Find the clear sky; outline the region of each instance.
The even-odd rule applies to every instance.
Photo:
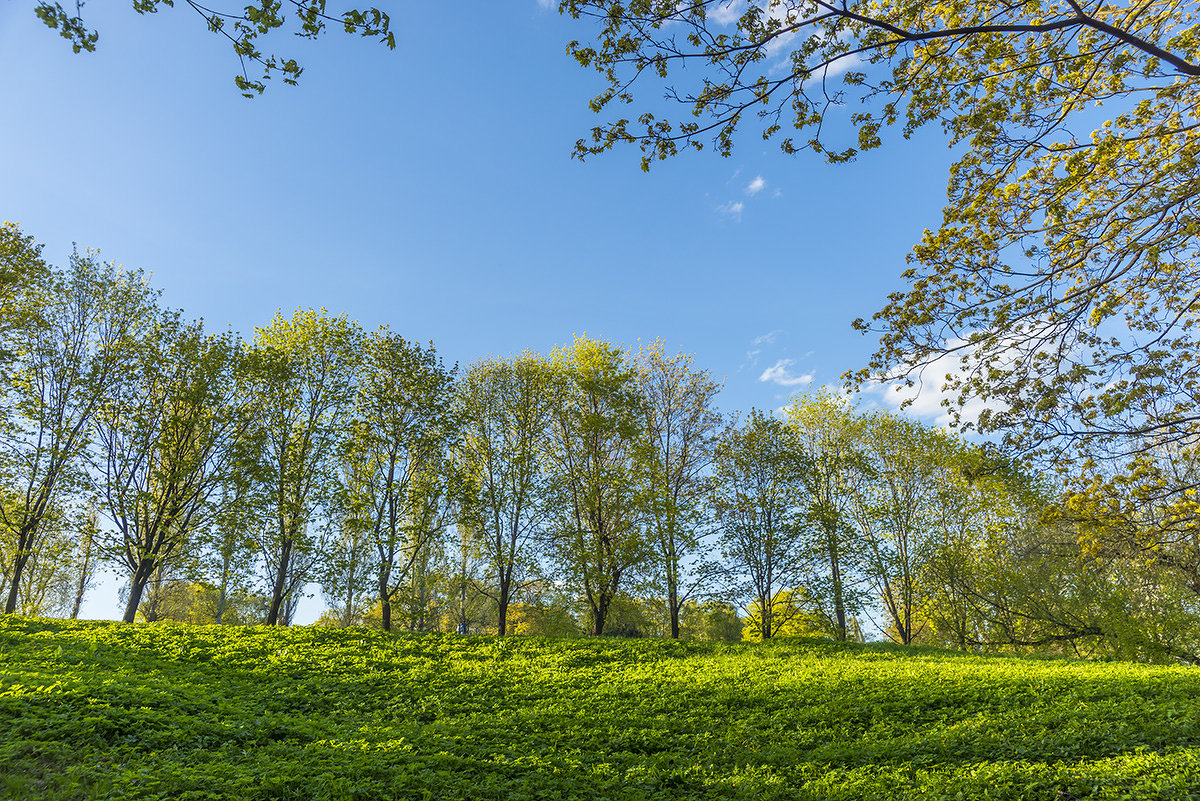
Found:
[[[237,63],[230,49],[186,6],[139,17],[125,1],[86,4],[85,17],[101,32],[97,52],[77,54],[33,15],[33,0],[8,0],[0,4],[0,214],[42,242],[52,262],[64,263],[73,241],[123,265],[149,270],[166,303],[248,336],[278,310],[323,306],[371,326],[385,324],[409,339],[432,340],[448,363],[554,347],[580,333],[628,344],[661,338],[726,381],[721,403],[725,409],[774,408],[808,384],[836,384],[842,372],[863,366],[875,343],[850,330],[851,320],[872,315],[901,283],[906,254],[925,228],[939,225],[951,153],[935,131],[891,142],[851,164],[830,166],[808,153],[787,157],[748,128],[730,158],[691,152],[642,173],[637,149],[627,148],[582,162],[571,159],[572,145],[600,121],[586,105],[601,83],[564,53],[568,40],[588,38],[591,28],[533,0],[464,4],[398,4],[393,12],[397,50],[334,32],[315,43],[284,37],[272,44],[306,67],[298,88],[272,82],[264,96],[246,101],[232,84]],[[116,615],[108,593],[89,604],[91,616]]]

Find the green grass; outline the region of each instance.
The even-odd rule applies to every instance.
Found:
[[[1200,671],[1190,668],[966,656],[933,650],[791,641],[757,645],[611,640],[501,639],[308,628],[282,629],[100,624],[0,618],[0,798],[470,799],[987,799],[1136,798],[1200,799]]]

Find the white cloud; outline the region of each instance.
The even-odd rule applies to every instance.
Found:
[[[791,359],[780,359],[772,366],[768,368],[760,375],[759,382],[771,382],[781,386],[790,387],[811,384],[814,375],[810,373],[797,375],[792,372],[791,367],[796,363]]]
[[[772,330],[772,331],[754,338],[751,342],[751,346],[758,346],[764,344],[774,344],[777,336],[782,331],[778,330]],[[756,353],[759,351],[753,351]]]
[[[760,175],[758,175],[749,183],[745,189],[746,194],[751,196],[755,195],[763,189],[766,185],[765,179]]]
[[[709,10],[707,15],[709,19],[724,27],[737,21],[745,11],[748,4],[743,0],[730,0],[719,5],[715,8]]]
[[[943,388],[951,377],[956,378],[962,375],[961,353],[956,351],[942,355],[911,376],[915,384],[910,387],[899,381],[866,385],[862,393],[876,396],[884,407],[896,411],[900,411],[945,429],[949,429],[953,420],[952,409],[958,409],[958,417],[965,423],[976,423],[980,415],[989,406],[977,398],[971,398],[959,407],[959,393]],[[965,340],[957,339],[946,343],[947,349],[956,349],[965,344]]]
[[[554,0],[537,0],[539,6],[544,9],[550,9],[554,3]]]
[[[742,214],[744,206],[743,202],[740,201],[736,202],[730,202],[717,207],[718,212],[725,215],[738,222],[742,220]]]

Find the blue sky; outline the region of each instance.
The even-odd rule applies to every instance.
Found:
[[[864,365],[874,343],[851,330],[850,321],[873,314],[900,282],[906,254],[925,228],[939,224],[951,154],[935,131],[890,143],[848,165],[829,166],[809,154],[788,157],[748,128],[730,158],[689,153],[642,173],[637,149],[628,148],[580,163],[570,157],[574,142],[600,121],[586,105],[601,83],[565,55],[566,41],[587,38],[592,29],[532,0],[469,4],[405,4],[394,11],[397,50],[335,33],[316,43],[286,39],[275,44],[306,66],[298,88],[273,83],[263,97],[246,101],[232,85],[237,64],[230,50],[186,6],[140,17],[125,2],[89,3],[83,10],[101,36],[97,52],[79,55],[35,18],[30,0],[0,3],[0,215],[20,224],[61,264],[74,241],[124,265],[149,270],[166,303],[247,335],[278,311],[320,305],[371,326],[386,324],[411,340],[432,340],[447,361],[466,364],[485,356],[549,349],[579,332],[628,344],[661,338],[725,380],[723,408],[775,407],[807,383],[836,383],[841,373]]]

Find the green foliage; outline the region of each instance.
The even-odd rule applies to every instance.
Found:
[[[457,400],[463,431],[455,456],[464,475],[464,496],[459,524],[484,558],[487,579],[497,603],[498,633],[505,634],[508,628],[508,608],[513,597],[540,573],[538,545],[544,535],[549,514],[547,474],[544,455],[554,397],[555,375],[546,359],[527,352],[510,360],[484,360],[470,368],[459,388]]]
[[[783,590],[775,594],[769,608],[772,620],[769,626],[763,626],[761,618],[762,610],[759,604],[752,605],[747,611],[747,615],[743,622],[743,639],[758,642],[763,641],[763,631],[769,631],[772,637],[833,637],[837,634],[826,615],[815,610],[806,592],[802,589]]]
[[[590,606],[592,634],[602,634],[609,605],[636,574],[645,569],[652,547],[642,525],[646,502],[639,474],[649,448],[644,427],[645,401],[638,389],[637,374],[622,351],[609,343],[578,336],[571,346],[556,349],[550,356],[556,380],[547,453],[557,515],[552,531],[552,551],[570,585],[582,593]]]
[[[430,798],[451,799],[744,799],[984,798],[1035,801],[1069,796],[1096,799],[1190,799],[1200,784],[1200,720],[1195,711],[1200,675],[1187,668],[955,655],[933,649],[789,639],[763,644],[398,635],[359,629],[201,627],[49,622],[6,617],[0,625],[0,794],[13,799],[97,798],[262,799]]]
[[[809,465],[784,422],[753,408],[742,426],[729,426],[715,447],[710,505],[720,530],[718,545],[729,570],[733,595],[753,598],[762,639],[770,639],[775,616],[771,609],[780,591],[799,585],[806,574],[808,560],[802,546],[804,529],[800,512],[800,482]]]
[[[277,30],[289,30],[293,35],[310,39],[320,38],[330,25],[347,33],[377,39],[391,50],[396,46],[389,15],[377,8],[351,9],[334,15],[327,11],[327,0],[248,0],[239,11],[225,11],[187,0],[186,4],[201,15],[208,30],[227,39],[241,65],[240,73],[235,76],[235,84],[246,98],[264,92],[267,80],[279,76],[287,85],[295,85],[303,70],[295,59],[261,51],[258,40]],[[83,2],[76,2],[72,13],[55,0],[37,0],[34,13],[50,28],[69,41],[75,53],[95,51],[100,33],[90,28],[82,16]],[[140,14],[155,14],[163,7],[174,7],[174,0],[132,0],[133,9]],[[246,70],[248,62],[254,62],[262,71],[261,77],[253,79]],[[290,15],[283,12],[285,8],[295,11]]]

